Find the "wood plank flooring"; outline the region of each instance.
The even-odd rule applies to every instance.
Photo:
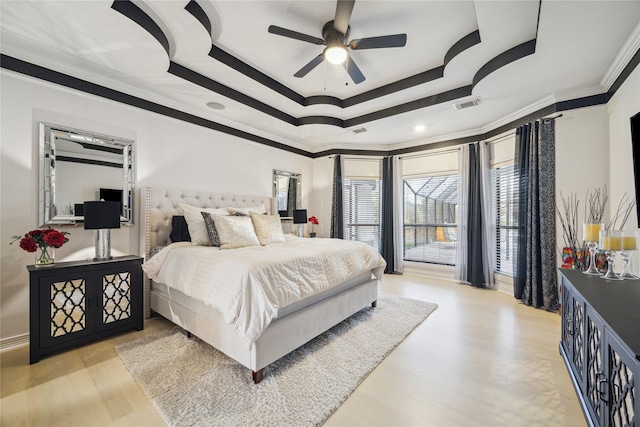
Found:
[[[585,421],[565,367],[559,355],[560,320],[558,315],[524,306],[508,295],[449,282],[411,276],[394,276],[386,275],[380,292],[436,302],[440,307],[387,357],[327,421],[327,426],[586,426]],[[1,376],[0,426],[160,426],[164,424],[152,404],[133,380],[113,349],[115,345],[170,327],[170,323],[160,317],[146,320],[144,332],[135,331],[44,358],[38,364],[28,365],[28,346],[0,354]]]

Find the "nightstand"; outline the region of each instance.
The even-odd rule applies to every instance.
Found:
[[[142,258],[137,256],[120,256],[107,261],[84,261],[62,262],[49,266],[37,267],[33,265],[27,266],[30,276],[30,363],[37,363],[42,356],[132,329],[140,330],[144,329],[143,316],[143,301]]]

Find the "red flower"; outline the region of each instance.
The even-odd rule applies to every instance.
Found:
[[[19,246],[24,250],[28,252],[34,252],[36,251],[38,247],[34,241],[30,238],[29,237],[25,237],[20,240]]]
[[[56,248],[60,248],[68,239],[60,232],[56,230],[50,229],[44,233],[44,239],[43,237],[44,242]]]
[[[309,222],[314,225],[318,225],[319,223],[318,219],[314,216],[312,216],[308,218],[308,222]]]
[[[14,240],[9,244],[12,244],[19,240],[19,246],[24,250],[28,252],[35,252],[39,248],[43,250],[48,247],[51,246],[55,248],[59,248],[69,240],[65,235],[70,234],[66,232],[61,232],[50,228],[45,230],[38,229],[30,231],[23,236],[13,236]]]

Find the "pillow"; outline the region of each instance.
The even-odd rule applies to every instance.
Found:
[[[276,215],[266,215],[250,212],[250,217],[257,237],[261,245],[266,245],[272,243],[284,243],[285,240],[280,217]]]
[[[247,216],[251,213],[249,212],[254,212],[260,214],[265,214],[267,213],[264,204],[259,205],[261,206],[249,207],[242,207],[244,208],[236,207],[229,207],[227,208],[230,214],[233,215],[243,215]]]
[[[177,215],[172,217],[172,226],[170,234],[170,239],[172,242],[176,242],[191,241],[191,239],[185,217]]]
[[[178,203],[178,208],[182,209],[185,218],[187,223],[189,232],[191,239],[191,244],[196,245],[211,246],[209,235],[207,231],[205,222],[201,212],[208,212],[209,214],[222,215],[230,215],[226,208],[217,209],[213,208],[199,208],[182,203]]]
[[[221,243],[212,217],[210,213],[203,211],[201,213],[204,219],[211,246],[221,247]]]
[[[227,249],[238,248],[248,246],[261,246],[257,237],[250,217],[246,216],[226,216],[212,215],[221,244],[221,249]]]

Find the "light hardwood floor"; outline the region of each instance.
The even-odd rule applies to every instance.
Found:
[[[381,287],[382,292],[435,302],[440,307],[384,360],[328,420],[326,426],[580,426],[586,424],[565,367],[558,353],[560,323],[558,315],[524,306],[508,295],[449,282],[410,276],[387,276]],[[28,365],[28,346],[1,354],[1,426],[159,426],[164,424],[152,405],[121,363],[113,346],[170,327],[170,323],[160,318],[146,320],[145,331],[129,333],[44,358],[38,364]]]

